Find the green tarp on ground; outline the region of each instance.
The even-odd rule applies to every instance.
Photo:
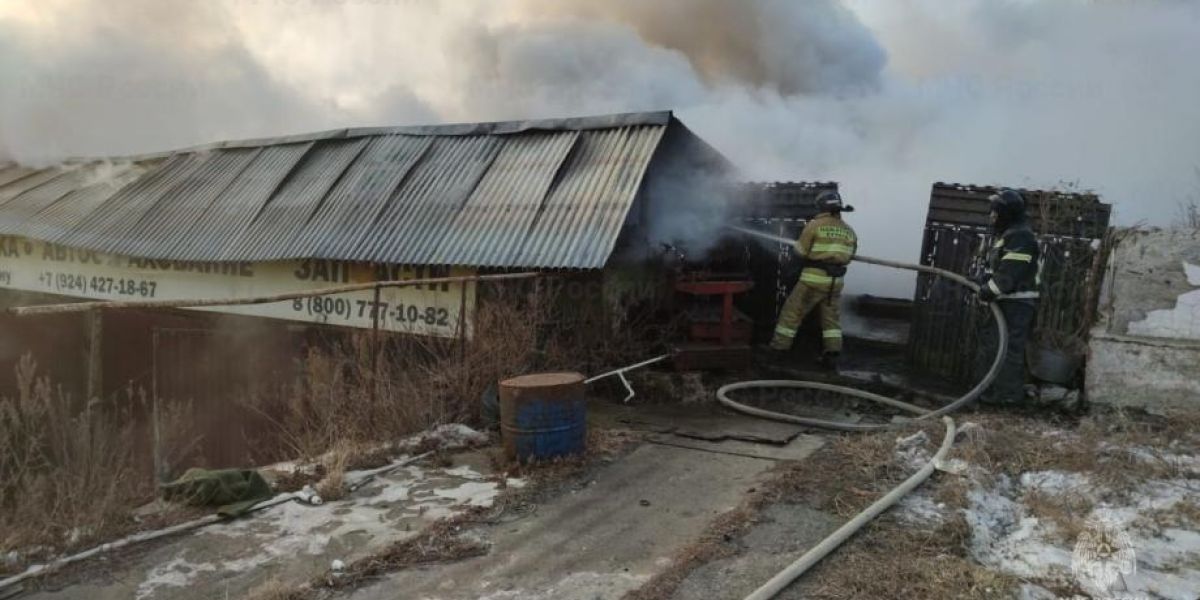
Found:
[[[160,485],[160,492],[163,498],[170,501],[182,502],[195,506],[215,506],[219,515],[229,517],[239,516],[259,502],[271,498],[273,492],[268,482],[256,470],[230,469],[213,470],[197,468],[191,468],[175,481]]]

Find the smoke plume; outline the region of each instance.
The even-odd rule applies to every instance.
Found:
[[[7,0],[0,7],[0,153],[25,162],[49,162],[68,156],[153,151],[219,139],[283,134],[341,126],[541,117],[668,108],[741,167],[747,179],[838,180],[847,199],[860,209],[851,216],[865,254],[912,260],[918,253],[930,183],[940,181],[1036,187],[1071,185],[1096,191],[1115,204],[1118,222],[1168,224],[1195,188],[1194,169],[1200,161],[1200,122],[1193,107],[1200,94],[1200,4],[1181,0],[1130,2],[1114,0],[732,0],[218,0],[128,0]],[[863,292],[904,294],[912,277],[863,267],[852,272],[848,283]]]

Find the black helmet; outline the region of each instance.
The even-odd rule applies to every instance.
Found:
[[[833,190],[827,190],[819,193],[816,199],[816,206],[820,212],[838,213],[841,212],[854,212],[854,207],[843,204],[842,198],[838,192]]]
[[[1022,222],[1026,219],[1025,201],[1020,193],[1011,189],[1003,189],[989,197],[991,211],[998,215],[995,224],[996,230],[1003,230],[1014,224]]]

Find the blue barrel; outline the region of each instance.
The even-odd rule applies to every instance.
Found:
[[[501,427],[504,448],[508,458],[524,462],[581,454],[586,450],[586,402],[584,376],[573,372],[557,372],[525,375],[501,381],[499,387]]]

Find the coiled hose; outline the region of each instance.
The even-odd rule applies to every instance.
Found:
[[[941,417],[947,429],[940,448],[931,460],[916,473],[856,516],[748,596],[745,600],[769,600],[875,517],[890,507],[929,477],[948,452],[956,434],[956,425],[948,415],[975,400],[993,383],[1002,366],[1008,343],[1007,329],[1003,314],[994,302],[989,307],[997,329],[999,342],[996,355],[988,372],[970,391],[952,402],[934,411],[877,394],[840,385],[798,380],[757,380],[732,383],[718,388],[717,397],[720,402],[731,409],[752,416],[813,427],[845,431],[873,431],[897,426],[894,424],[861,424],[792,415],[748,406],[731,399],[728,393],[747,389],[770,388],[796,388],[834,392],[879,403],[915,414],[912,421],[925,420]],[[854,256],[853,261],[931,274],[951,280],[978,293],[979,285],[958,274],[933,267],[898,262],[863,256]],[[791,246],[791,240],[756,230],[728,225],[731,230]]]

